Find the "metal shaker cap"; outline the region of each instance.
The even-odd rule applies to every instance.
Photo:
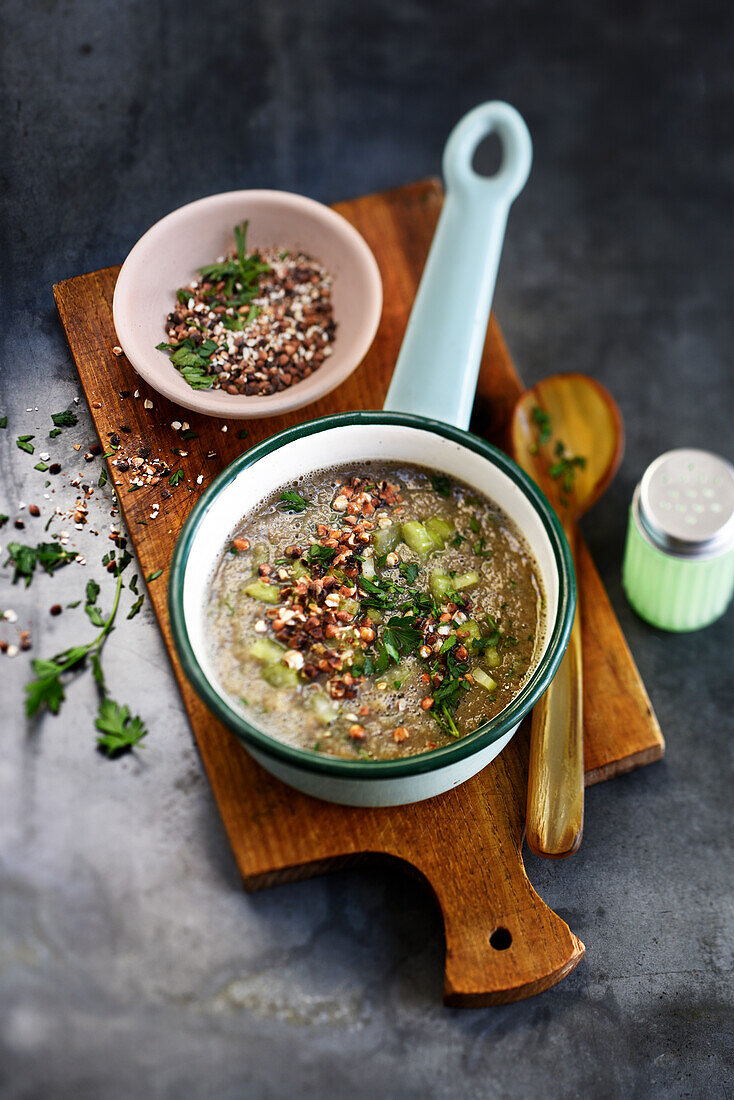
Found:
[[[702,450],[685,448],[669,451],[653,461],[644,474],[636,494],[635,504],[640,526],[651,542],[663,552],[689,558],[706,558],[716,556],[734,547],[734,466],[722,458]]]

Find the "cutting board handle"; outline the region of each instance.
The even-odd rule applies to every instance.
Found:
[[[443,159],[446,195],[384,406],[386,410],[416,413],[466,429],[469,424],[509,209],[528,177],[532,156],[531,140],[525,122],[515,109],[503,102],[490,102],[478,106],[461,119],[448,138]],[[472,163],[479,142],[494,132],[503,146],[500,170],[490,178],[477,174]]]
[[[447,1005],[469,1008],[508,1003],[532,996],[553,986],[578,965],[585,953],[585,947],[564,921],[547,906],[535,891],[526,876],[519,849],[499,842],[503,850],[499,859],[497,852],[484,851],[484,840],[475,836],[471,847],[455,848],[451,855],[451,875],[447,876],[445,852],[433,868],[425,859],[425,851],[417,860],[411,855],[410,860],[430,885],[442,911],[446,945],[444,1000]]]

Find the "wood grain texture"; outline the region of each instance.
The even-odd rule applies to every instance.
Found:
[[[151,505],[161,494],[155,486],[128,494],[118,472],[111,470],[144,576],[162,567],[165,574],[151,585],[150,594],[224,825],[247,889],[255,889],[321,872],[367,856],[391,857],[413,867],[431,888],[442,911],[446,934],[445,1000],[452,1005],[472,1006],[503,1003],[532,995],[556,983],[578,964],[585,949],[565,923],[542,902],[527,879],[521,857],[527,770],[527,722],[506,749],[487,769],[461,788],[413,807],[370,810],[334,806],[292,791],[261,769],[192,691],[173,652],[166,605],[167,568],[177,535],[196,496],[220,469],[245,448],[290,425],[339,409],[381,408],[442,200],[439,183],[427,181],[384,194],[369,196],[335,207],[361,231],[374,252],[383,277],[385,306],[378,335],[365,361],[339,390],[314,406],[278,419],[248,422],[248,440],[238,440],[239,421],[223,434],[221,422],[185,413],[146,388],[123,357],[115,358],[111,303],[118,267],[74,278],[54,287],[57,305],[102,442],[123,423],[155,453],[170,457],[171,448],[182,445],[170,422],[187,419],[200,438],[184,444],[189,454],[180,462],[186,479],[161,506],[160,519],[148,521]],[[580,576],[588,609],[588,684],[587,778],[594,782],[661,756],[662,742],[644,691],[591,559],[581,546]],[[521,386],[494,319],[488,331],[473,428],[496,441],[501,440]],[[143,398],[150,397],[155,408],[144,410]]]

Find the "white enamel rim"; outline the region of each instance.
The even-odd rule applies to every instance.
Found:
[[[520,722],[549,685],[567,645],[576,603],[576,586],[570,551],[559,522],[546,498],[517,465],[503,453],[472,434],[420,416],[380,412],[358,412],[325,417],[285,431],[246,452],[227,467],[198,500],[183,529],[173,555],[169,584],[169,610],[174,641],[186,674],[208,707],[223,720],[262,764],[290,784],[329,800],[359,804],[397,804],[430,796],[464,781],[486,764],[507,743]],[[204,602],[208,583],[228,538],[240,523],[243,515],[266,496],[300,476],[333,465],[367,460],[410,462],[440,470],[471,485],[498,504],[514,522],[536,557],[546,598],[546,618],[542,652],[530,677],[514,700],[492,720],[449,746],[414,756],[384,761],[348,761],[288,745],[270,736],[237,710],[218,683],[205,649]]]
[[[382,283],[376,260],[363,238],[344,217],[315,200],[294,193],[270,190],[242,190],[222,193],[199,199],[175,210],[156,223],[138,241],[123,264],[114,290],[113,315],[117,339],[133,368],[152,388],[182,407],[208,415],[230,419],[257,418],[281,415],[317,401],[342,383],[362,361],[376,334],[382,312]],[[231,395],[219,390],[193,390],[163,352],[155,349],[165,338],[164,320],[173,307],[176,290],[196,277],[198,269],[234,247],[233,227],[248,219],[248,248],[281,246],[288,249],[302,249],[320,261],[334,277],[333,300],[337,331],[332,354],[313,375],[281,392],[263,397]]]

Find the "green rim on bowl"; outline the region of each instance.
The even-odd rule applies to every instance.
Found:
[[[283,431],[247,451],[222,471],[194,505],[174,549],[169,580],[169,611],[173,637],[185,674],[208,707],[247,745],[284,762],[312,772],[345,778],[382,779],[425,773],[470,756],[501,738],[527,713],[548,687],[566,648],[576,606],[576,584],[571,552],[559,521],[545,496],[520,468],[500,450],[476,436],[446,424],[417,415],[371,411],[333,414]],[[183,607],[184,578],[191,547],[204,516],[219,492],[249,467],[281,447],[297,439],[334,428],[365,424],[398,425],[433,432],[486,458],[512,480],[533,503],[551,543],[559,578],[559,601],[546,650],[526,685],[500,714],[452,744],[422,754],[383,761],[351,761],[288,745],[265,733],[227,703],[202,670],[190,642]]]

